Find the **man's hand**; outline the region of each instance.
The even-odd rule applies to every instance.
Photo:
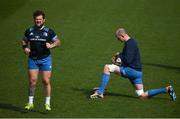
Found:
[[[56,39],[56,41],[52,43],[48,43],[47,41],[46,46],[49,50],[50,49],[60,46],[60,40],[58,39]]]
[[[116,62],[116,57],[114,55],[111,59],[112,64],[115,64]]]
[[[122,62],[121,61],[120,57],[119,56],[120,53],[118,52],[112,56],[111,60],[112,64],[114,64],[120,66]]]
[[[31,52],[30,48],[24,48],[23,50],[26,55],[29,55],[30,51]]]
[[[49,49],[53,48],[53,44],[47,43],[46,42],[46,47]]]

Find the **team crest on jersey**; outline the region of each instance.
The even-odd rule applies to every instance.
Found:
[[[43,36],[46,36],[47,38],[48,35],[46,31],[45,33],[44,31]]]
[[[33,34],[33,32],[31,32],[30,35],[31,37]]]

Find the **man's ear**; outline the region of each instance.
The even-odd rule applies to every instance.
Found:
[[[124,35],[120,35],[120,36],[124,38]]]

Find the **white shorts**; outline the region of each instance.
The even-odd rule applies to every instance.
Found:
[[[116,65],[112,64],[110,64],[112,65],[108,64],[109,71],[112,72],[116,72],[114,71],[119,72],[120,72],[120,67]]]

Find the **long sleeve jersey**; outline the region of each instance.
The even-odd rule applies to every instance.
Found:
[[[125,42],[122,52],[119,57],[121,58],[122,62],[122,66],[127,67],[133,68],[134,69],[140,71],[142,70],[142,66],[141,62],[139,49],[137,43],[134,39],[130,38],[127,42]]]

